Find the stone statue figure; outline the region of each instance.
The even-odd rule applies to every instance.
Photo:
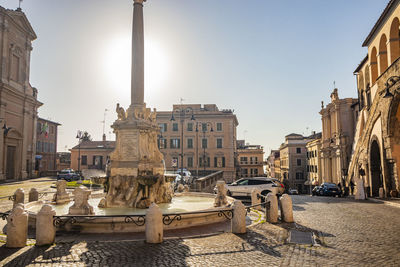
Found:
[[[126,118],[126,114],[124,108],[120,107],[120,105],[121,104],[117,103],[116,111],[118,115],[118,120],[125,120]]]
[[[154,108],[153,111],[150,116],[150,121],[152,122],[156,122],[156,118],[157,114],[156,108]]]

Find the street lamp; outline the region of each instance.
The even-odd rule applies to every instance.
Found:
[[[385,84],[385,89],[383,98],[390,98],[394,97],[394,94],[390,92],[390,88],[394,85],[399,81],[400,81],[400,76],[393,76],[389,77]],[[394,91],[395,94],[398,90],[399,92],[399,88],[396,88]],[[381,93],[382,96],[383,92],[383,90]]]
[[[183,108],[181,104],[181,106],[182,107],[173,109],[172,114],[170,121],[175,121],[174,112],[178,114],[179,116],[181,127],[181,151],[180,155],[181,159],[181,163],[178,162],[178,173],[180,169],[181,174],[183,171],[183,165],[184,155],[183,151],[184,145],[184,137],[183,139],[184,132],[183,130],[184,126],[184,122],[187,116],[190,115],[190,120],[193,121],[195,120],[194,113],[193,109],[190,107]]]
[[[209,126],[210,128],[210,132],[214,132],[213,131],[212,123],[210,122],[198,122],[196,125],[197,144],[197,153],[198,153],[198,136],[199,128],[198,130],[199,125],[201,125],[203,134],[203,139],[201,140],[205,140],[205,134],[207,131]],[[206,147],[202,142],[203,150],[203,161],[204,175],[206,171],[206,156],[205,151]],[[197,169],[197,176],[198,174],[198,168]],[[197,154],[197,158],[198,158],[198,154]],[[196,165],[198,166],[198,164]]]
[[[80,167],[81,161],[80,152],[80,148],[81,142],[84,136],[83,132],[79,130],[78,129],[76,137],[78,140],[78,173],[80,173]]]

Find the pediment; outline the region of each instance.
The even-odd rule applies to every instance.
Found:
[[[7,10],[8,15],[12,18],[13,22],[23,29],[23,30],[31,35],[32,40],[36,39],[37,37],[37,36],[32,27],[25,14],[21,11]]]
[[[22,139],[22,135],[18,130],[11,128],[7,134],[7,138],[16,139]]]

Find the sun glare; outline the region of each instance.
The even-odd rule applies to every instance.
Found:
[[[111,86],[120,92],[129,92],[131,76],[131,38],[119,37],[113,39],[108,45],[104,63],[106,75],[109,81]],[[168,62],[166,54],[160,43],[150,40],[145,40],[145,91],[151,94],[161,89],[168,77]]]

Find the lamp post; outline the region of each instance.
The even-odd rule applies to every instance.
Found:
[[[209,126],[210,128],[210,132],[214,132],[213,131],[212,123],[210,122],[198,122],[196,125],[196,134],[198,135],[199,129],[198,130],[199,125],[201,125],[203,134],[203,141],[205,138],[205,134],[207,131]],[[206,167],[206,155],[205,153],[206,147],[202,142],[203,150],[203,163],[204,173],[205,175]],[[198,153],[198,141],[197,142],[197,153]],[[198,174],[198,168],[197,169],[197,176]],[[198,158],[198,154],[197,154],[197,158]],[[197,137],[198,140],[198,136]],[[196,165],[198,166],[198,164]],[[203,126],[204,125],[206,126]]]
[[[384,94],[383,98],[390,98],[394,97],[394,94],[390,92],[391,87],[394,85],[399,81],[400,81],[400,76],[393,76],[389,77],[385,84],[385,91],[383,91],[382,90],[381,95]],[[400,92],[400,87],[396,87],[398,88],[395,88],[394,93],[399,92]]]
[[[81,161],[80,152],[80,145],[83,138],[83,134],[82,131],[78,130],[77,133],[76,137],[78,140],[78,173],[80,173],[80,165]]]
[[[181,127],[181,141],[182,139],[180,146],[181,144],[181,151],[180,155],[181,159],[180,165],[178,161],[178,171],[179,173],[179,169],[182,174],[183,170],[184,150],[183,152],[184,144],[184,132],[183,130],[184,126],[184,122],[187,116],[190,115],[190,120],[193,121],[195,120],[193,108],[189,107],[184,108],[181,104],[181,107],[173,109],[172,114],[170,121],[175,121],[174,113],[177,113],[179,116]]]

